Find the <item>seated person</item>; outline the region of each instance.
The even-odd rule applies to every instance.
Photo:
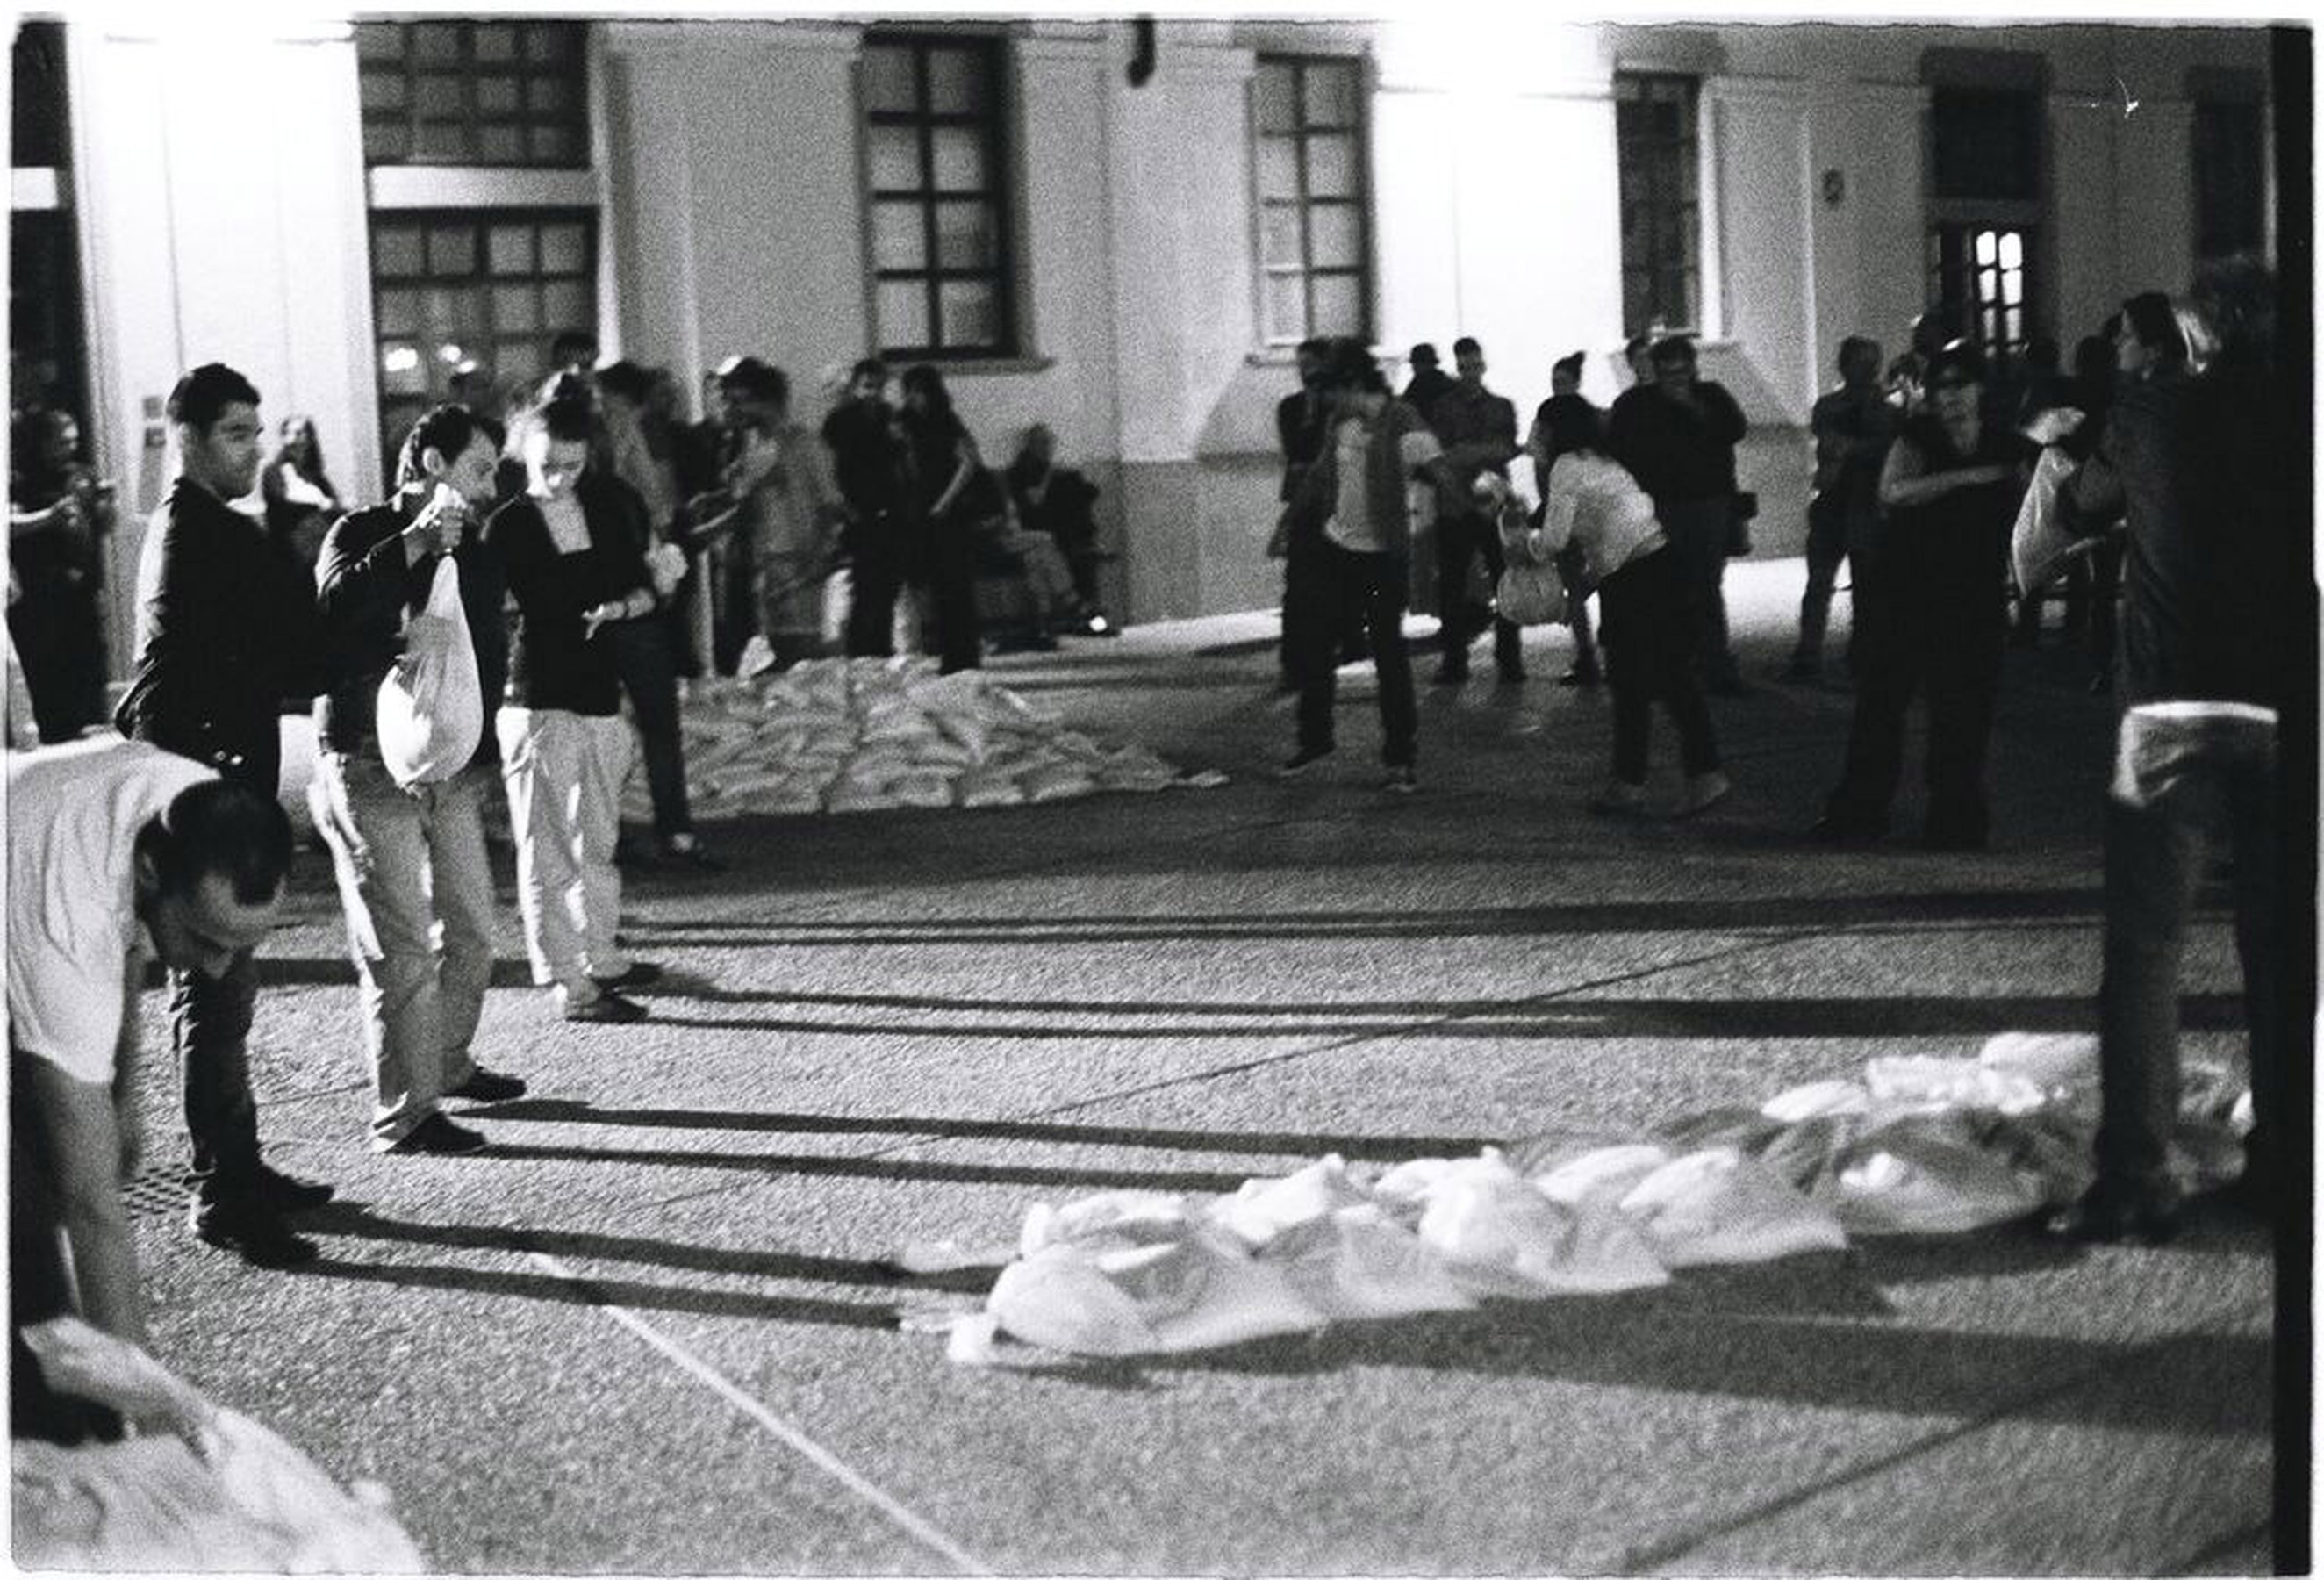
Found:
[[[1119,630],[1102,614],[1096,580],[1099,558],[1092,508],[1100,492],[1079,470],[1055,465],[1055,435],[1047,425],[1036,423],[1026,430],[1018,454],[1005,473],[1010,495],[1019,521],[1028,531],[1045,534],[1053,541],[1071,568],[1074,590],[1085,616],[1071,634],[1115,635]]]
[[[987,624],[1018,616],[1031,629],[1027,645],[1044,651],[1055,648],[1055,632],[1085,626],[1089,617],[1083,610],[1068,564],[1056,541],[1045,534],[1025,531],[1007,491],[992,470],[980,467],[964,490],[955,512],[972,529],[978,577],[980,616]],[[1004,606],[1021,598],[1024,607],[1011,611]]]

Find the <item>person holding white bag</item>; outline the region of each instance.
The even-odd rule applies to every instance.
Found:
[[[1629,816],[1644,811],[1652,702],[1662,699],[1679,732],[1685,785],[1677,816],[1693,817],[1730,793],[1695,666],[1696,625],[1689,616],[1684,574],[1657,520],[1653,502],[1625,467],[1604,451],[1599,412],[1580,395],[1562,395],[1544,403],[1538,421],[1550,461],[1542,525],[1529,533],[1523,530],[1523,510],[1503,485],[1489,491],[1498,500],[1511,559],[1546,564],[1571,546],[1579,549],[1585,585],[1567,589],[1570,602],[1594,587],[1601,602],[1600,637],[1614,714],[1612,781],[1590,804],[1591,811]]]
[[[516,847],[520,910],[534,982],[550,992],[567,1021],[624,1022],[645,1019],[647,1009],[617,990],[654,982],[659,968],[624,957],[616,940],[622,880],[613,860],[619,829],[619,795],[633,745],[621,712],[618,662],[611,627],[653,613],[659,604],[644,555],[649,531],[642,504],[627,484],[588,469],[595,420],[586,383],[572,376],[525,420],[521,446],[529,487],[493,513],[485,535],[515,606],[507,679],[496,723]]]
[[[324,539],[317,571],[329,688],[317,705],[322,835],[331,850],[346,918],[374,1086],[370,1131],[374,1149],[394,1155],[473,1153],[485,1139],[439,1112],[446,1096],[495,1103],[522,1095],[524,1081],[476,1065],[470,1050],[493,964],[493,905],[482,812],[493,769],[477,649],[497,657],[499,607],[495,568],[472,537],[493,497],[497,444],[466,406],[440,405],[420,417],[403,443],[392,498],[341,518]]]

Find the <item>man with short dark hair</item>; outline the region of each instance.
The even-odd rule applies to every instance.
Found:
[[[493,503],[496,448],[464,406],[440,405],[420,418],[401,447],[396,492],[387,503],[345,515],[324,539],[317,576],[330,688],[316,706],[324,836],[332,852],[359,982],[364,1038],[375,1084],[369,1134],[374,1150],[395,1155],[473,1152],[484,1138],[443,1115],[438,1104],[446,1096],[495,1103],[522,1095],[524,1082],[479,1067],[470,1053],[493,961],[493,905],[482,812],[496,763],[481,741],[466,761],[435,782],[399,783],[386,768],[374,724],[380,686],[403,650],[407,621],[425,607],[439,566],[451,561],[460,580],[470,642],[478,647],[501,638],[499,596],[471,596],[468,585],[480,577],[497,588],[496,567],[474,535]],[[498,700],[480,695],[472,699],[481,719]]]
[[[550,360],[554,370],[588,374],[595,367],[600,356],[599,344],[594,332],[578,329],[569,329],[559,333],[552,340]]]
[[[139,997],[148,960],[208,981],[234,972],[277,920],[292,850],[289,820],[276,801],[184,757],[149,744],[96,735],[59,748],[9,754],[5,771],[8,809],[6,981],[11,1073],[10,1215],[12,1329],[17,1330],[72,1311],[106,1332],[141,1344],[146,1340],[134,1247],[121,1188],[138,1169],[143,1143],[138,1090]],[[71,1440],[106,1427],[102,1418],[47,1387],[20,1339],[13,1343],[12,1433]]]
[[[213,363],[187,374],[168,400],[182,467],[140,568],[139,659],[115,718],[124,734],[183,755],[271,799],[281,771],[280,701],[311,697],[320,688],[319,633],[309,573],[255,520],[228,504],[252,492],[261,460],[257,391],[242,374]],[[257,982],[253,950],[244,947],[217,972],[171,972],[172,1037],[180,1064],[196,1188],[191,1221],[197,1235],[262,1266],[289,1266],[313,1257],[315,1246],[283,1225],[281,1214],[322,1205],[333,1188],[284,1176],[262,1160],[246,1044],[254,1012]]]
[[[1655,382],[1626,391],[1610,408],[1607,432],[1608,450],[1628,468],[1654,500],[1658,518],[1686,578],[1697,635],[1697,658],[1710,691],[1732,696],[1746,689],[1729,646],[1722,586],[1725,565],[1733,536],[1737,483],[1735,448],[1748,429],[1740,407],[1720,384],[1699,378],[1696,349],[1691,337],[1674,334],[1655,343],[1650,353]]]
[[[1283,468],[1277,501],[1286,508],[1298,495],[1304,478],[1321,456],[1332,422],[1332,406],[1321,385],[1332,344],[1325,337],[1313,337],[1299,343],[1294,356],[1300,388],[1278,400],[1276,410],[1276,425]],[[1291,561],[1294,545],[1287,525],[1287,514],[1280,513],[1268,548],[1268,557],[1285,561],[1285,583],[1278,646],[1279,690],[1293,693],[1298,687],[1297,669],[1303,639],[1296,627],[1301,610],[1296,606],[1291,590],[1301,568]]]
[[[895,409],[886,397],[892,375],[884,361],[868,356],[853,365],[846,396],[825,419],[819,430],[831,456],[834,478],[847,516],[840,545],[849,562],[851,600],[844,647],[849,657],[891,655],[896,600],[906,578],[909,494],[905,479],[906,452]]]
[[[1442,370],[1438,351],[1433,343],[1422,342],[1412,346],[1407,356],[1410,372],[1406,386],[1399,398],[1412,408],[1434,428],[1435,404],[1452,390],[1456,381]]]
[[[1293,570],[1290,596],[1298,614],[1298,748],[1278,772],[1283,779],[1302,776],[1334,751],[1333,703],[1337,634],[1350,617],[1360,616],[1368,629],[1379,679],[1385,790],[1406,794],[1416,789],[1416,707],[1401,626],[1409,572],[1411,533],[1407,485],[1416,477],[1442,484],[1443,448],[1416,411],[1388,395],[1385,380],[1360,341],[1334,342],[1320,380],[1336,414],[1330,438],[1286,513]]]
[[[1503,683],[1524,680],[1520,626],[1489,612],[1467,594],[1471,562],[1480,558],[1495,587],[1505,566],[1498,527],[1489,515],[1480,511],[1474,487],[1480,476],[1506,478],[1508,462],[1519,453],[1515,403],[1485,389],[1486,358],[1478,339],[1464,336],[1453,342],[1458,378],[1436,401],[1430,423],[1445,450],[1435,523],[1442,660],[1434,680],[1440,684],[1461,684],[1468,679],[1468,649],[1475,634],[1489,624],[1493,628],[1496,665]]]
[[[1879,519],[1877,491],[1881,466],[1895,431],[1895,412],[1885,399],[1879,383],[1883,351],[1876,340],[1853,335],[1843,341],[1837,358],[1841,385],[1817,399],[1810,414],[1817,460],[1808,515],[1807,583],[1801,607],[1799,635],[1786,677],[1795,680],[1813,680],[1821,675],[1822,649],[1839,568],[1843,558],[1849,563],[1852,585],[1864,586]],[[1852,626],[1849,651],[1856,644]]]

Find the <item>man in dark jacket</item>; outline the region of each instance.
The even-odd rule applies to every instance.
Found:
[[[400,783],[386,766],[374,724],[380,685],[403,650],[407,620],[425,607],[439,568],[449,559],[460,581],[467,637],[479,651],[503,644],[496,566],[474,534],[493,500],[496,447],[466,408],[445,404],[417,421],[401,451],[397,492],[387,503],[346,515],[324,539],[317,576],[329,690],[318,703],[318,777],[328,812],[322,829],[332,850],[359,977],[364,1036],[375,1082],[370,1135],[374,1150],[395,1155],[474,1152],[484,1139],[439,1112],[443,1096],[496,1103],[523,1095],[524,1081],[480,1067],[469,1053],[494,960],[493,896],[482,810],[496,767],[485,729],[465,762],[433,782]],[[480,688],[468,702],[485,719],[497,699]]]
[[[886,398],[890,372],[881,360],[868,357],[854,364],[846,398],[826,416],[820,432],[831,453],[834,476],[848,516],[842,541],[850,564],[851,601],[844,646],[849,657],[882,656],[892,653],[895,603],[908,571],[909,493],[905,481],[906,454],[894,408]]]
[[[1298,685],[1297,667],[1305,639],[1296,626],[1302,612],[1293,599],[1293,587],[1302,568],[1292,561],[1296,545],[1288,530],[1287,508],[1298,495],[1306,474],[1319,460],[1332,421],[1332,404],[1322,385],[1330,341],[1314,337],[1299,344],[1295,354],[1300,388],[1277,402],[1276,424],[1283,467],[1277,499],[1287,510],[1279,517],[1268,549],[1269,557],[1285,560],[1285,586],[1278,650],[1280,690],[1295,692]]]
[[[2198,278],[2197,299],[2222,346],[2212,364],[2195,376],[2142,375],[2142,346],[2159,337],[2167,303],[2132,299],[2121,333],[2122,370],[2133,379],[2113,406],[2097,452],[2061,494],[2068,522],[2098,528],[2120,513],[2127,525],[2126,587],[2117,688],[2124,711],[2106,812],[2106,922],[2100,1001],[2101,1109],[2095,1184],[2054,1228],[2075,1238],[2163,1240],[2176,1229],[2180,1188],[2167,1163],[2180,1099],[2178,981],[2189,909],[2209,857],[2222,848],[2232,856],[2236,939],[2244,975],[2255,1124],[2246,1140],[2243,1201],[2270,1212],[2284,1198],[2286,1084],[2292,1048],[2283,871],[2291,864],[2276,809],[2279,734],[2315,714],[2314,670],[2289,661],[2315,625],[2312,583],[2297,570],[2295,470],[2306,411],[2287,396],[2271,341],[2273,284],[2256,266],[2231,265]]]
[[[223,365],[210,363],[182,377],[168,402],[182,462],[141,575],[140,646],[131,684],[115,716],[122,732],[194,760],[272,799],[280,776],[279,703],[286,697],[311,697],[318,688],[318,631],[312,584],[290,551],[271,541],[260,522],[227,504],[251,493],[261,462],[258,393],[245,377]],[[316,1247],[284,1225],[281,1214],[319,1206],[334,1193],[329,1186],[296,1180],[263,1162],[246,1053],[257,988],[254,950],[244,948],[217,976],[176,970],[170,976],[172,1040],[179,1056],[196,1188],[191,1224],[198,1236],[263,1266],[290,1266],[313,1258]]]
[[[1479,510],[1474,484],[1484,475],[1506,477],[1508,462],[1519,453],[1514,402],[1486,389],[1483,380],[1488,366],[1480,341],[1465,336],[1453,342],[1458,378],[1437,399],[1432,412],[1425,413],[1445,451],[1445,480],[1440,493],[1435,529],[1442,660],[1434,679],[1440,684],[1459,684],[1468,679],[1470,642],[1485,624],[1492,624],[1497,668],[1503,682],[1522,682],[1521,629],[1513,622],[1492,615],[1467,595],[1467,577],[1471,559],[1480,558],[1496,586],[1505,564],[1495,521]]]
[[[1746,420],[1736,401],[1721,385],[1698,378],[1696,348],[1687,336],[1672,336],[1655,343],[1651,352],[1655,382],[1627,391],[1615,401],[1609,416],[1608,447],[1653,499],[1663,529],[1685,576],[1694,607],[1700,661],[1709,690],[1730,696],[1745,689],[1729,646],[1721,583],[1734,525],[1736,479],[1735,447],[1746,434]]]

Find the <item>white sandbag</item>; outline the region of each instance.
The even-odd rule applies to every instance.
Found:
[[[887,792],[897,806],[926,809],[950,807],[954,803],[950,776],[939,772],[908,772],[893,780],[887,787]]]
[[[484,708],[477,661],[461,600],[457,567],[448,556],[439,559],[425,605],[405,621],[404,646],[378,688],[374,719],[381,758],[395,783],[404,787],[445,781],[468,765],[483,738]]]
[[[1093,1193],[1056,1207],[1043,1202],[1029,1209],[1020,1232],[1019,1253],[1028,1258],[1051,1245],[1148,1244],[1178,1237],[1186,1233],[1192,1214],[1185,1197],[1172,1193],[1123,1189]]]
[[[2098,1041],[2093,1033],[2038,1033],[2013,1031],[1998,1034],[1986,1040],[1978,1060],[1987,1067],[2017,1074],[2052,1092],[2097,1084],[2098,1073]]]
[[[1086,770],[1060,763],[1037,765],[1025,771],[1016,779],[1028,803],[1041,803],[1092,794],[1096,789],[1095,781]]]
[[[1309,1331],[1323,1325],[1324,1317],[1301,1297],[1280,1263],[1257,1260],[1232,1235],[1199,1224],[1181,1240],[1150,1245],[1099,1252],[1094,1256],[1100,1270],[1134,1301],[1154,1335],[1156,1348],[1168,1352],[1198,1350],[1286,1333]]]
[[[1668,1268],[1766,1262],[1803,1252],[1846,1248],[1846,1232],[1831,1210],[1793,1188],[1758,1163],[1732,1148],[1713,1148],[1673,1160],[1647,1175],[1619,1203],[1622,1213],[1641,1225],[1658,1257]]]
[[[2042,1106],[2048,1099],[2043,1086],[2020,1073],[1987,1064],[1976,1058],[1948,1058],[1914,1055],[1873,1057],[1865,1066],[1865,1085],[1876,1104],[1885,1108],[1981,1108],[2004,1113],[2024,1113]]]
[[[987,1299],[987,1312],[1000,1330],[1024,1342],[1075,1354],[1117,1355],[1147,1353],[1157,1348],[1156,1336],[1135,1299],[1102,1271],[1089,1255],[1068,1246],[1055,1246],[1012,1262],[1002,1270]]]
[[[1279,1264],[1298,1297],[1326,1318],[1336,1319],[1381,1318],[1471,1307],[1475,1301],[1439,1256],[1409,1230],[1394,1222],[1378,1203],[1365,1202],[1338,1207],[1323,1215],[1287,1225],[1258,1253],[1260,1260]]]
[[[1386,1170],[1371,1184],[1371,1197],[1392,1214],[1416,1225],[1433,1195],[1459,1164],[1459,1160],[1441,1158],[1423,1158],[1406,1160]]]
[[[778,661],[777,656],[762,634],[753,634],[749,638],[737,661],[737,674],[746,679],[760,675],[774,669]]]
[[[1857,1139],[1817,1195],[1849,1233],[1870,1235],[1959,1234],[2028,1216],[2044,1205],[2046,1194],[2041,1181],[2022,1176],[2001,1156],[1978,1144],[1959,1115],[1940,1113],[1905,1115]]]
[[[1871,1094],[1862,1083],[1841,1078],[1810,1082],[1785,1090],[1761,1105],[1760,1114],[1787,1125],[1830,1114],[1866,1113],[1871,1108]]]
[[[1637,1229],[1618,1212],[1554,1203],[1522,1180],[1497,1153],[1455,1164],[1433,1188],[1416,1230],[1421,1242],[1441,1255],[1457,1280],[1473,1293],[1526,1298],[1547,1294],[1603,1293],[1666,1283],[1669,1274]]]
[[[1643,1180],[1671,1160],[1671,1153],[1662,1147],[1643,1141],[1595,1148],[1566,1160],[1548,1169],[1526,1176],[1530,1186],[1552,1200],[1573,1206],[1591,1201],[1615,1206]]]
[[[1342,1157],[1329,1154],[1286,1178],[1247,1180],[1234,1194],[1217,1199],[1207,1207],[1205,1216],[1253,1249],[1262,1248],[1287,1228],[1320,1222],[1342,1207],[1370,1204],[1370,1195],[1350,1178]]]
[[[843,779],[835,783],[824,796],[824,809],[834,814],[849,814],[892,809],[899,804],[884,786],[867,786],[851,779]]]
[[[972,755],[968,749],[954,739],[940,734],[932,734],[909,742],[909,762],[917,769],[940,770],[948,774],[955,774],[972,765]]]
[[[964,808],[1023,805],[1026,794],[1013,778],[1004,772],[973,770],[961,775],[954,782],[954,792],[957,804]]]

